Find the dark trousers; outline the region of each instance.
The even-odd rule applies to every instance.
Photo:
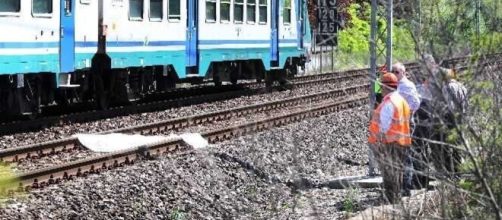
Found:
[[[420,189],[428,186],[430,173],[429,164],[429,142],[424,140],[431,138],[430,136],[432,127],[431,126],[430,119],[426,104],[422,103],[420,109],[415,113],[412,128],[413,128],[412,135],[412,145],[407,152],[405,162],[404,187],[405,190]]]
[[[461,157],[460,152],[456,149],[452,148],[452,147],[441,144],[431,144],[431,160],[432,160],[436,170],[440,175],[452,176],[457,174],[459,170],[459,166],[461,161]],[[434,133],[433,139],[438,141],[453,145],[457,145],[460,143],[456,140],[448,140],[448,133],[453,130],[442,127],[440,127],[435,130],[439,131],[435,134]]]
[[[401,189],[403,184],[404,162],[407,148],[400,146],[396,144],[378,144],[372,147],[383,179],[384,197],[388,202],[394,203],[399,202]]]
[[[383,98],[382,93],[375,93],[375,102],[374,109],[376,109],[380,103],[381,103]]]

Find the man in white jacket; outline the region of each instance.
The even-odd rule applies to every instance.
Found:
[[[409,106],[411,111],[410,125],[411,131],[410,130],[412,138],[415,125],[414,120],[414,114],[420,107],[420,96],[414,83],[407,78],[406,73],[406,69],[403,63],[397,62],[392,67],[392,71],[396,76],[398,80],[398,85],[397,90],[400,95],[405,99]],[[412,188],[413,170],[413,164],[414,156],[415,152],[420,152],[420,150],[411,147],[406,156],[405,163],[405,170],[403,178],[403,195],[408,196]],[[420,147],[419,145],[414,147]]]

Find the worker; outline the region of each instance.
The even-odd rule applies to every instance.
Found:
[[[463,116],[466,112],[467,106],[467,89],[462,83],[456,80],[456,74],[454,70],[450,69],[440,69],[439,76],[442,82],[441,88],[444,101],[440,115],[442,122],[438,130],[440,134],[440,141],[450,145],[457,146],[461,143],[458,138],[451,138],[450,135],[456,131],[455,127],[463,123]],[[435,145],[435,149],[432,150],[433,160],[437,171],[450,177],[457,176],[459,165],[461,161],[461,155],[458,149],[445,145]]]
[[[458,149],[451,147],[451,145],[458,146],[461,140],[448,138],[455,130],[456,127],[463,122],[462,116],[465,114],[467,107],[467,90],[463,84],[456,80],[456,74],[454,70],[439,67],[436,63],[431,55],[425,55],[424,58],[429,74],[424,92],[429,95],[428,106],[429,115],[432,129],[429,130],[429,138],[437,143],[429,143],[431,152],[431,159],[440,178],[449,177],[455,177],[458,173],[458,167],[461,161],[461,155]]]
[[[410,109],[412,112],[416,112],[418,109],[420,105],[420,97],[417,91],[416,87],[414,83],[408,79],[406,71],[404,64],[403,64],[399,62],[392,66],[392,71],[396,76],[398,80],[398,85],[397,89],[400,94],[405,98],[409,105]]]
[[[387,67],[385,64],[379,68],[376,72],[376,78],[374,84],[374,90],[373,90],[375,97],[375,101],[373,105],[373,109],[376,109],[381,102],[383,97],[382,96],[381,82],[381,78],[386,72]],[[377,174],[374,168],[376,167],[375,163],[375,158],[374,153],[372,149],[369,149],[369,170],[368,175],[371,176],[376,176]]]
[[[380,104],[382,99],[382,95],[380,83],[380,75],[383,75],[379,73],[377,73],[377,78],[375,82],[374,90],[375,96],[375,103],[374,108],[375,108]]]
[[[375,103],[374,108],[376,108],[381,102],[383,97],[382,94],[380,83],[380,79],[386,72],[387,74],[386,70],[387,66],[386,65],[382,65],[378,70],[376,74],[376,80],[374,85]]]
[[[414,117],[415,112],[419,109],[421,100],[416,87],[412,81],[408,79],[405,66],[399,62],[392,65],[392,71],[396,76],[398,80],[398,85],[397,90],[402,97],[406,100],[409,106],[411,111],[410,126],[410,134],[413,138],[413,133],[415,128]],[[414,164],[419,164],[421,159],[419,156],[422,151],[421,146],[416,144],[412,144],[412,147],[407,151],[408,155],[406,155],[405,164],[405,171],[403,179],[404,183],[404,189],[403,191],[405,195],[409,195],[412,188],[412,184],[414,173]],[[418,169],[421,166],[417,166]],[[411,141],[413,143],[416,141]]]
[[[381,174],[383,178],[384,196],[390,203],[398,202],[401,194],[401,190],[403,182],[404,162],[406,152],[411,145],[410,128],[410,122],[411,112],[409,106],[404,98],[396,91],[398,84],[398,79],[393,73],[386,73],[381,77],[382,94],[384,97],[381,103],[373,113],[369,128],[370,134],[368,140],[377,160]]]
[[[417,84],[416,88],[421,100],[419,109],[414,114],[413,118],[415,126],[412,135],[413,157],[413,171],[419,171],[412,174],[412,187],[418,189],[423,188],[428,186],[431,172],[430,171],[429,161],[430,153],[430,148],[428,139],[431,139],[431,132],[433,129],[433,124],[431,120],[431,109],[429,105],[431,104],[432,97],[428,88],[429,86],[428,75],[428,71],[423,71],[418,74],[415,74]]]

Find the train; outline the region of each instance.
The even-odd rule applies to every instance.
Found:
[[[268,86],[276,81],[283,82],[287,76],[295,75],[305,65],[311,43],[311,34],[306,0],[93,0],[1,0],[0,5],[0,102],[0,115],[36,115],[44,105],[70,105],[77,102],[94,102],[98,108],[105,109],[113,102],[129,102],[140,99],[146,94],[165,91],[175,87],[176,83],[185,81],[194,83],[213,81],[216,87],[224,82],[236,83],[241,79],[264,80]]]

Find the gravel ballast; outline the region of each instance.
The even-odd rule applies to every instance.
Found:
[[[262,120],[266,118],[275,117],[288,114],[292,112],[307,110],[325,104],[329,104],[338,101],[346,99],[346,97],[338,97],[340,98],[328,99],[300,105],[290,106],[280,108],[247,115],[238,116],[228,119],[210,122],[194,126],[189,126],[180,130],[175,134],[190,133],[203,133],[219,129],[250,123]],[[33,159],[29,158],[13,165],[14,172],[19,173],[31,171],[38,169],[50,167],[78,160],[86,159],[104,154],[90,151],[84,147],[68,152],[61,152],[38,158]],[[174,132],[169,130],[167,131],[159,132],[152,135],[162,135],[166,136],[171,134]],[[353,98],[366,96],[363,94],[354,94]]]
[[[296,188],[288,183],[300,178],[321,182],[331,180],[339,176],[364,174],[366,170],[367,154],[366,141],[367,107],[360,107],[266,131],[253,135],[246,136],[203,149],[195,150],[149,161],[141,161],[134,165],[83,178],[35,191],[25,196],[8,200],[3,204],[4,208],[0,210],[0,218],[15,218],[28,219],[32,218],[55,219],[81,217],[99,219],[160,219],[164,218],[179,219],[211,219],[215,218],[236,219],[283,219],[314,218],[329,219],[343,218],[346,214],[348,201],[360,204],[371,204],[378,201],[378,190],[357,190],[353,189],[339,190],[320,188]],[[353,208],[359,210],[363,206]]]

